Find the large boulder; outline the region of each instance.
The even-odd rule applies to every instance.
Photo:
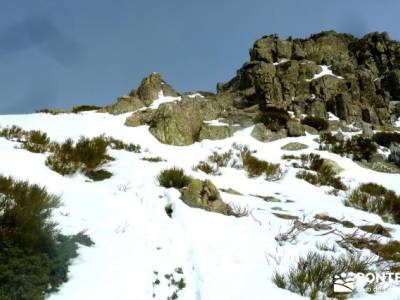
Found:
[[[390,152],[391,152],[389,156],[389,161],[390,161],[400,166],[400,144],[394,143],[392,143],[390,147]]]
[[[203,123],[200,130],[198,140],[203,140],[207,139],[212,140],[218,140],[227,138],[232,136],[235,131],[235,126],[225,125],[215,125],[208,123]]]
[[[197,140],[204,120],[212,120],[217,119],[220,115],[222,108],[217,102],[203,98],[192,98],[186,97],[178,102],[171,102],[162,104],[155,112],[150,122],[150,131],[157,139],[163,143],[182,146],[191,144]]]
[[[269,142],[277,140],[283,138],[287,137],[286,132],[284,129],[282,129],[278,131],[273,131],[269,129],[266,128],[264,124],[260,123],[257,123],[254,127],[251,133],[251,136],[257,140],[263,142]]]
[[[209,211],[230,215],[232,211],[231,207],[223,202],[221,198],[220,194],[218,190],[213,183],[209,180],[202,181],[198,179],[192,179],[188,186],[181,190],[182,194],[182,199],[188,206],[192,207],[199,208]]]
[[[291,119],[287,121],[287,126],[288,136],[291,137],[297,137],[305,135],[305,130],[304,128],[299,121]]]

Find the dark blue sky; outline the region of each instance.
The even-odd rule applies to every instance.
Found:
[[[304,37],[319,31],[332,29],[360,36],[370,31],[388,31],[392,39],[400,39],[400,1],[394,0],[274,0],[171,0],[145,1],[123,0],[0,0],[0,113],[23,113],[46,107],[68,107],[78,104],[104,104],[112,102],[120,95],[125,94],[138,85],[143,77],[153,71],[160,71],[164,78],[179,91],[202,90],[215,90],[216,82],[229,80],[248,57],[248,50],[256,39],[267,34],[277,33],[282,36]]]

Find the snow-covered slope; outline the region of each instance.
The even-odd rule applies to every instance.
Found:
[[[296,171],[285,161],[281,161],[281,155],[294,153],[281,150],[281,146],[294,141],[309,145],[309,149],[298,151],[294,154],[317,152],[323,157],[335,160],[344,170],[341,174],[345,183],[355,188],[359,183],[373,181],[400,193],[400,175],[384,174],[362,168],[352,161],[328,152],[320,152],[314,136],[284,139],[269,143],[258,142],[250,136],[251,128],[237,132],[233,137],[219,141],[203,141],[190,146],[178,147],[161,144],[148,131],[148,126],[132,128],[123,125],[127,115],[114,116],[95,112],[53,115],[47,114],[13,115],[0,116],[0,126],[17,125],[27,129],[38,129],[47,133],[52,140],[63,141],[69,137],[77,140],[80,136],[93,137],[104,133],[127,142],[139,143],[145,151],[139,154],[116,150],[108,150],[115,159],[106,168],[114,174],[110,179],[99,182],[89,182],[81,175],[64,177],[46,167],[44,163],[46,156],[14,148],[15,144],[0,137],[0,172],[43,185],[51,192],[62,196],[63,206],[55,212],[54,217],[63,233],[76,233],[85,229],[96,245],[92,247],[81,247],[70,269],[69,280],[58,293],[49,296],[50,300],[94,299],[98,300],[167,299],[175,290],[165,275],[171,274],[176,281],[183,277],[187,286],[178,292],[179,299],[208,300],[308,299],[276,287],[272,280],[273,273],[276,269],[284,271],[300,256],[311,250],[317,251],[316,242],[333,244],[337,236],[309,230],[300,234],[296,243],[277,244],[275,236],[288,230],[292,221],[276,217],[272,212],[285,212],[308,220],[318,213],[325,213],[338,219],[346,219],[358,225],[383,222],[379,216],[343,206],[342,201],[346,194],[330,195],[327,187],[316,187],[295,177]],[[219,189],[233,188],[243,195],[221,194],[225,202],[247,207],[251,210],[250,216],[241,218],[230,217],[191,208],[183,203],[177,190],[159,187],[156,177],[161,170],[171,166],[180,166],[195,178],[210,178]],[[221,176],[208,175],[191,169],[201,160],[205,160],[214,150],[221,152],[231,149],[233,143],[244,144],[257,151],[258,158],[283,164],[288,172],[280,182],[270,182],[260,178],[249,179],[243,170],[223,167]],[[393,299],[400,294],[400,288],[395,288],[373,295],[358,293],[357,299]],[[392,238],[400,239],[399,225],[384,224],[393,229]],[[140,158],[160,155],[165,161],[153,163]],[[269,202],[251,195],[273,196],[282,202]],[[164,209],[168,203],[175,209],[172,218],[168,217]],[[337,247],[337,254],[344,251]],[[160,284],[152,284],[158,279]]]

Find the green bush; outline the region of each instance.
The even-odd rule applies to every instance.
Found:
[[[392,143],[400,143],[400,133],[396,132],[379,132],[374,134],[373,139],[376,143],[382,146],[389,148]]]
[[[306,116],[301,122],[302,124],[310,126],[318,130],[319,131],[323,131],[328,129],[329,127],[329,123],[326,119],[318,117],[310,116]]]
[[[140,153],[141,151],[141,147],[140,145],[131,143],[127,144],[120,140],[116,139],[112,137],[107,137],[106,139],[108,144],[110,147],[111,148],[117,150],[124,150],[129,152]]]
[[[320,135],[320,150],[327,150],[342,156],[350,156],[354,160],[358,161],[363,160],[369,161],[373,154],[377,153],[377,147],[373,140],[369,138],[360,135],[354,136],[350,139],[346,140],[338,140],[330,133],[326,133]]]
[[[46,133],[40,131],[34,130],[27,133],[27,141],[23,143],[21,148],[25,149],[31,152],[38,153],[42,153],[46,152],[50,142],[50,140]]]
[[[340,177],[336,175],[334,171],[330,165],[326,164],[324,159],[317,154],[312,153],[310,154],[304,154],[300,156],[301,166],[294,162],[294,166],[308,170],[314,171],[314,173],[307,171],[301,171],[296,174],[296,178],[302,179],[314,185],[320,185],[331,186],[338,190],[347,190],[347,186],[341,181]]]
[[[208,157],[208,161],[217,165],[217,167],[227,167],[231,159],[233,154],[232,150],[230,150],[223,153],[219,153],[214,151],[213,154]]]
[[[85,176],[93,180],[94,181],[101,181],[109,178],[112,177],[113,174],[110,172],[106,170],[102,169],[98,170],[90,170],[85,173]]]
[[[53,153],[47,158],[46,163],[51,169],[63,175],[73,174],[79,170],[83,170],[85,172],[93,171],[111,159],[107,154],[108,141],[102,136],[101,136],[90,139],[81,137],[76,144],[70,139],[68,139],[63,143],[57,146],[54,153]]]
[[[364,184],[361,184],[357,189],[353,190],[344,202],[345,206],[349,206],[369,212],[377,214],[381,216],[384,221],[393,223],[400,224],[400,197],[394,191],[386,189],[384,186],[374,183],[368,183]]]
[[[241,152],[241,156],[243,164],[244,169],[248,172],[249,177],[255,177],[259,176],[264,175],[267,180],[278,180],[282,178],[284,174],[279,164],[275,164],[259,159],[252,155],[250,151],[246,150]]]
[[[287,121],[291,118],[290,117],[289,113],[284,109],[275,107],[267,107],[266,110],[259,114],[256,119],[256,122],[263,123],[266,127],[267,128],[271,130],[276,131],[286,126]]]
[[[60,284],[67,280],[68,267],[70,259],[76,256],[77,243],[89,245],[93,242],[83,233],[69,237],[60,235],[56,230],[56,224],[51,221],[52,210],[60,204],[59,197],[47,193],[46,189],[37,185],[30,185],[26,182],[17,181],[10,177],[0,176],[0,287],[0,299],[21,300],[44,300],[46,293],[57,290]]]
[[[82,105],[78,106],[74,106],[72,109],[72,113],[77,113],[87,111],[91,111],[100,109],[101,107],[90,105]]]
[[[168,188],[172,188],[171,187],[175,188],[180,189],[187,186],[190,182],[191,181],[191,177],[186,175],[183,169],[178,168],[174,167],[175,168],[166,169],[162,171],[161,172],[158,176],[158,180],[161,186]]]
[[[314,252],[310,252],[304,257],[300,257],[297,263],[293,266],[292,266],[287,274],[280,274],[279,272],[275,272],[273,279],[274,283],[279,287],[301,295],[302,296],[308,296],[311,300],[324,299],[324,296],[330,297],[337,296],[333,294],[333,279],[335,275],[352,272],[357,273],[369,273],[369,261],[353,255],[343,255],[338,258],[330,257]]]
[[[207,174],[211,174],[216,175],[218,174],[218,167],[215,167],[208,163],[209,162],[204,161],[200,161],[194,168],[196,170],[200,170],[205,173]]]

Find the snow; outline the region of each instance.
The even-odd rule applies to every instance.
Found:
[[[339,79],[343,79],[343,77],[336,75],[332,72],[331,67],[331,66],[324,65],[320,65],[320,66],[322,69],[320,73],[314,75],[312,79],[306,80],[309,81],[310,81],[318,79],[324,76],[330,75],[328,76],[333,76]]]
[[[218,119],[214,120],[206,121],[203,122],[211,126],[217,126],[215,127],[225,126],[229,126],[229,124],[225,123]]]
[[[340,119],[334,114],[330,112],[328,112],[328,119],[331,121],[339,121]]]
[[[273,65],[276,66],[278,65],[289,61],[288,59],[281,59],[277,62],[274,62]]]
[[[191,98],[196,98],[197,97],[204,98],[204,96],[202,94],[198,93],[192,93],[194,94],[189,94],[188,97]]]
[[[286,271],[301,255],[316,250],[316,242],[333,244],[337,237],[331,234],[320,236],[321,232],[309,230],[300,234],[296,244],[286,243],[281,245],[275,240],[275,236],[288,230],[291,221],[278,218],[272,214],[277,208],[310,221],[316,213],[325,213],[332,217],[349,220],[359,225],[378,222],[392,229],[393,238],[400,239],[399,226],[384,223],[379,216],[344,206],[342,202],[345,192],[336,196],[328,194],[329,187],[317,187],[295,178],[296,170],[291,167],[289,162],[281,160],[281,155],[294,153],[279,149],[288,142],[302,142],[310,147],[294,154],[317,152],[323,157],[335,160],[344,170],[340,175],[347,184],[354,188],[360,183],[374,181],[400,193],[400,175],[379,173],[361,167],[349,159],[320,150],[312,135],[294,138],[287,138],[268,143],[259,142],[250,136],[252,127],[237,131],[233,137],[217,141],[205,140],[189,146],[179,147],[161,144],[149,133],[148,126],[128,127],[123,125],[128,114],[116,116],[104,113],[84,112],[85,113],[52,115],[48,114],[10,115],[0,116],[0,126],[17,125],[29,130],[34,129],[45,131],[53,140],[62,141],[69,137],[76,140],[82,135],[89,137],[105,134],[127,142],[138,143],[147,151],[138,154],[117,150],[109,150],[110,155],[116,159],[106,166],[115,175],[103,182],[89,182],[81,175],[63,177],[45,166],[46,154],[36,154],[14,147],[17,143],[0,138],[0,164],[2,173],[46,186],[50,192],[61,195],[63,204],[53,215],[63,233],[72,234],[85,229],[96,244],[92,247],[80,247],[79,254],[70,267],[69,281],[60,287],[60,291],[49,296],[49,300],[102,299],[166,299],[174,290],[163,275],[173,273],[176,279],[184,278],[186,287],[178,293],[179,299],[209,300],[222,299],[237,300],[246,299],[307,299],[298,295],[276,287],[272,281],[274,270]],[[158,186],[156,177],[162,169],[173,166],[182,167],[192,176],[202,179],[211,179],[218,188],[233,188],[243,195],[233,195],[221,192],[223,201],[250,208],[251,216],[241,218],[229,217],[188,207],[180,199],[179,191]],[[248,178],[244,171],[232,168],[221,168],[221,175],[216,177],[191,168],[214,151],[222,152],[232,149],[232,143],[248,145],[259,158],[283,165],[288,174],[279,182],[270,182],[260,178]],[[400,295],[400,289],[393,287],[389,290],[372,295],[359,292],[356,299],[386,299]],[[151,107],[172,101],[180,101],[179,97],[165,97],[161,96]],[[152,163],[140,158],[158,155],[167,161]],[[254,195],[277,197],[281,202],[267,202]],[[167,203],[173,206],[173,216],[169,219],[164,210]],[[184,274],[175,273],[176,268],[182,268]],[[337,246],[337,256],[345,251]],[[161,281],[159,285],[152,284],[157,278]],[[210,124],[220,124],[217,119]],[[345,232],[353,231],[339,227]]]
[[[398,127],[400,127],[400,116],[396,122],[395,121],[395,126]]]

